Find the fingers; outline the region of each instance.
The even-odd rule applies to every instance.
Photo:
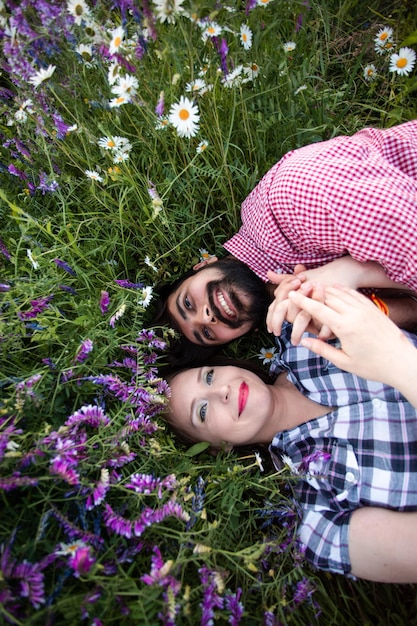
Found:
[[[306,337],[301,339],[300,344],[313,352],[318,355],[330,361],[334,364],[341,369],[344,369],[346,365],[346,356],[342,350],[338,349],[331,345],[317,338]]]
[[[268,332],[272,333],[276,336],[280,336],[282,329],[282,325],[286,318],[289,304],[290,304],[288,300],[283,300],[285,301],[278,303],[275,299],[269,307],[266,319],[266,324]]]
[[[288,295],[289,300],[309,314],[313,318],[318,320],[321,324],[331,327],[335,320],[335,314],[332,310],[328,308],[322,303],[305,296],[299,291],[291,291]]]

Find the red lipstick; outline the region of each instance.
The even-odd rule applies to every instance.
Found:
[[[249,391],[248,385],[244,382],[242,382],[239,389],[238,404],[238,412],[239,418],[246,405]]]

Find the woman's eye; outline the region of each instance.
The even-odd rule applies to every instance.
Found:
[[[211,385],[213,379],[214,371],[212,368],[211,370],[207,371],[205,378],[207,384],[210,385]]]
[[[191,309],[192,307],[191,303],[188,297],[186,296],[184,299],[184,305],[186,309]]]
[[[212,338],[212,336],[209,330],[205,327],[202,332],[203,332],[204,337],[209,340],[213,339]]]
[[[202,422],[204,423],[206,417],[207,411],[207,403],[205,403],[200,406],[198,411],[198,415],[201,421]]]

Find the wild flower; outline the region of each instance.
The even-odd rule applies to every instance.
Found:
[[[199,122],[200,118],[198,108],[191,100],[183,96],[181,96],[179,103],[174,104],[171,106],[168,118],[170,123],[174,126],[179,137],[185,137],[189,138],[195,136],[199,129]]]
[[[212,38],[217,37],[222,33],[222,29],[220,25],[215,22],[209,22],[208,24],[204,25],[202,33],[202,37],[203,41],[206,41]]]
[[[19,311],[17,314],[18,318],[22,321],[35,318],[49,307],[49,304],[55,295],[52,294],[43,298],[35,299],[30,301],[31,306],[30,310],[26,311]]]
[[[273,347],[269,348],[261,348],[259,355],[258,353],[258,358],[262,360],[263,364],[267,364],[273,361],[275,353],[276,353],[276,347]]]
[[[413,70],[416,60],[416,53],[413,49],[406,47],[402,47],[398,53],[391,54],[390,61],[390,65],[389,70],[396,73],[400,75],[407,75]]]
[[[57,66],[49,65],[48,68],[44,69],[43,68],[38,71],[28,79],[28,82],[32,84],[35,88],[39,87],[42,83],[50,78],[53,74]]]
[[[194,94],[201,95],[202,95],[207,92],[208,88],[206,83],[203,79],[199,78],[198,78],[193,81],[186,84],[185,90]]]
[[[232,88],[240,85],[243,79],[243,65],[238,65],[234,70],[224,76],[222,80],[223,85],[228,88]]]
[[[73,16],[75,24],[80,25],[82,24],[83,20],[85,20],[91,16],[91,12],[85,0],[67,0],[67,11]]]
[[[127,279],[115,279],[115,281],[120,287],[130,289],[143,289],[144,287],[144,283],[140,282],[133,282]]]
[[[155,272],[158,272],[158,268],[152,263],[149,257],[150,256],[145,256],[144,261],[145,264],[149,267]]]
[[[287,53],[292,51],[295,50],[296,47],[296,43],[292,41],[287,41],[283,46],[285,52]]]
[[[176,19],[184,10],[182,6],[184,0],[154,0],[155,7],[155,11],[158,21],[162,22],[166,22],[169,24],[175,24]]]
[[[94,170],[85,170],[85,174],[90,180],[98,182],[103,182],[104,180],[103,178],[98,171]]]
[[[110,297],[108,292],[104,290],[101,291],[99,305],[102,316],[106,314],[109,308],[110,304]]]
[[[241,619],[243,615],[244,611],[244,606],[240,600],[242,595],[242,590],[239,586],[235,593],[227,592],[225,596],[225,608],[230,611],[230,615],[228,621],[231,626],[237,626],[241,623]]]
[[[74,362],[82,363],[86,360],[93,349],[93,344],[92,340],[88,339],[84,339],[86,340],[83,340],[80,346],[74,359]]]
[[[125,34],[125,31],[122,25],[113,30],[109,33],[110,37],[109,51],[112,56],[118,53],[122,45]]]
[[[30,261],[32,265],[33,269],[37,270],[40,266],[38,262],[34,259],[32,251],[29,249],[27,249],[27,256]]]
[[[136,95],[139,85],[139,83],[136,77],[128,74],[124,76],[119,75],[116,79],[115,84],[111,88],[111,92],[117,96],[121,97],[125,97],[128,99],[132,99]]]
[[[245,50],[249,50],[252,46],[252,40],[253,34],[249,26],[242,24],[240,30],[240,40],[242,45]]]
[[[387,44],[393,45],[393,29],[390,27],[382,27],[378,32],[374,39],[375,45],[375,49],[377,53],[381,54],[389,50],[389,46]]]
[[[218,580],[219,573],[206,567],[199,568],[200,579],[203,586],[203,599],[200,605],[202,611],[201,624],[209,625],[214,622],[215,616],[215,608],[222,609],[223,607],[224,599],[217,593],[219,581]]]
[[[66,262],[60,259],[56,258],[53,261],[56,265],[68,273],[72,276],[76,276],[76,273],[72,267]]]
[[[140,305],[144,308],[148,307],[152,299],[153,295],[153,287],[151,286],[147,286],[142,289],[142,300],[140,301]]]
[[[158,117],[162,117],[164,113],[165,104],[164,95],[164,91],[161,91],[159,96],[158,101],[155,107],[155,113]]]

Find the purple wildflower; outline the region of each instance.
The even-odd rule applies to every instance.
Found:
[[[49,296],[38,299],[32,300],[30,301],[31,307],[30,311],[23,312],[19,311],[17,314],[20,320],[23,321],[37,317],[38,314],[42,313],[45,309],[49,307],[49,303],[54,298],[53,293]]]
[[[77,292],[73,287],[65,285],[59,285],[59,288],[63,291],[75,296],[77,295]]]
[[[68,273],[73,276],[76,276],[76,273],[69,264],[62,260],[55,257],[54,262],[58,267],[59,267]]]
[[[314,469],[310,470],[310,463],[323,462],[327,461],[331,459],[331,453],[324,451],[320,450],[316,450],[311,454],[304,457],[303,458],[299,468],[300,473],[307,473],[311,472],[312,474],[319,472]]]
[[[201,625],[204,626],[210,626],[214,623],[215,615],[214,609],[217,608],[222,609],[224,600],[217,592],[217,578],[220,574],[218,572],[210,570],[204,566],[203,568],[199,569],[200,579],[203,585],[203,599],[200,605],[202,610]]]
[[[130,481],[125,487],[135,490],[136,493],[140,493],[149,494],[153,491],[157,491],[158,498],[162,499],[162,489],[164,488],[172,492],[177,486],[177,481],[175,475],[171,474],[162,479],[160,478],[156,478],[150,474],[134,474],[130,477]]]
[[[164,99],[164,92],[161,92],[156,106],[155,109],[155,113],[158,117],[162,117],[164,113],[165,104]]]
[[[45,602],[44,587],[44,577],[39,563],[31,563],[26,560],[20,563],[11,558],[10,546],[3,546],[1,548],[0,570],[4,581],[10,585],[10,593],[7,598],[13,605],[16,600],[16,593],[18,597],[28,599],[34,608],[38,609]]]
[[[74,570],[74,574],[76,577],[83,576],[89,573],[96,560],[95,558],[91,556],[91,549],[88,545],[77,547],[75,552],[70,558],[68,562],[69,566]]]
[[[109,470],[105,468],[102,468],[99,481],[95,485],[93,492],[87,499],[86,504],[86,509],[91,510],[95,507],[99,505],[105,498],[110,485]]]
[[[293,597],[295,605],[299,606],[298,605],[310,599],[315,590],[315,589],[312,583],[308,578],[304,577],[303,579],[296,584],[295,592]]]
[[[237,588],[236,593],[227,593],[225,597],[225,606],[231,613],[227,621],[233,626],[238,626],[244,611],[244,607],[240,601],[242,590],[241,588]]]
[[[65,425],[69,427],[82,423],[97,428],[101,425],[105,426],[109,424],[110,420],[105,414],[102,408],[98,406],[90,405],[84,405],[79,410],[74,413],[66,420]]]
[[[258,2],[257,0],[247,0],[246,2],[245,11],[246,15],[247,15],[257,6]]]
[[[110,303],[110,298],[108,292],[103,290],[101,293],[100,300],[99,304],[102,315],[104,315],[108,310]]]
[[[221,67],[224,74],[225,75],[229,74],[228,73],[227,56],[229,50],[228,47],[227,42],[225,38],[222,38],[220,45],[217,46],[221,61]]]
[[[8,169],[9,173],[23,180],[25,180],[27,179],[27,175],[21,170],[17,168],[14,164],[10,164],[8,167]]]
[[[58,112],[54,112],[52,115],[53,120],[56,128],[57,133],[57,137],[59,140],[64,139],[68,131],[68,128],[70,128],[70,125],[66,124],[61,116]]]
[[[35,188],[41,191],[43,195],[48,192],[55,192],[59,187],[58,181],[53,180],[49,180],[48,175],[44,172],[39,173],[39,185]]]
[[[88,339],[85,339],[81,344],[76,355],[74,359],[74,362],[83,363],[87,358],[93,349],[93,344],[92,340]]]
[[[143,289],[145,285],[144,284],[139,282],[135,283],[129,280],[125,279],[121,280],[115,279],[115,282],[120,286],[124,288],[141,289]]]
[[[39,482],[39,480],[35,478],[31,478],[27,476],[20,476],[20,474],[18,474],[8,477],[0,477],[0,489],[6,492],[11,491],[18,488],[26,486],[36,486]]]
[[[7,260],[10,260],[11,257],[6,246],[2,240],[0,238],[0,252],[4,255]]]

